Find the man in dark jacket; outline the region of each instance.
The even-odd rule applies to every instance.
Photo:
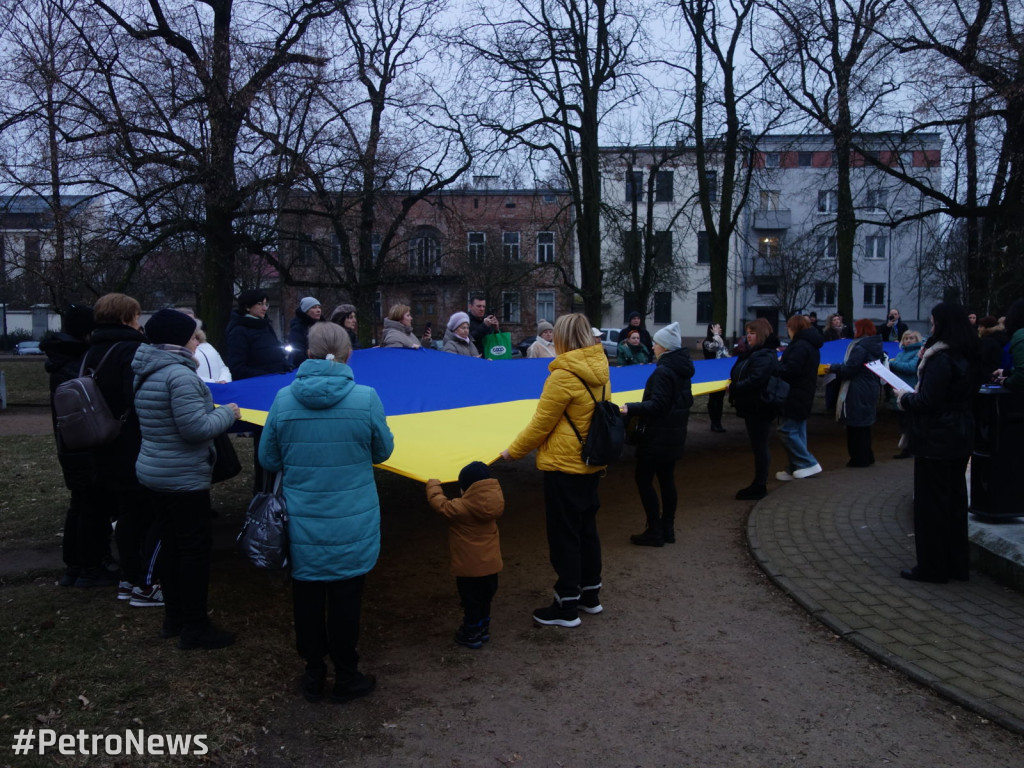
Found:
[[[879,329],[879,334],[884,341],[895,342],[899,342],[903,334],[908,328],[907,324],[900,319],[900,311],[894,308],[889,311],[886,322]]]
[[[789,466],[786,471],[776,473],[776,479],[784,481],[806,478],[821,472],[822,468],[807,446],[806,422],[811,412],[816,390],[821,348],[823,344],[822,335],[810,323],[810,319],[802,315],[795,315],[786,322],[791,341],[781,357],[779,374],[790,386],[789,394],[780,409],[781,422],[779,432],[789,458]]]
[[[470,336],[479,354],[484,355],[484,344],[483,340],[486,335],[500,332],[498,319],[492,314],[487,316],[486,309],[486,299],[475,297],[470,300],[469,309]]]
[[[631,543],[640,546],[659,546],[675,542],[674,521],[677,499],[674,475],[676,461],[682,457],[686,440],[689,412],[693,402],[691,383],[694,367],[687,350],[682,346],[678,323],[673,323],[655,333],[653,344],[658,363],[646,383],[642,402],[625,404],[620,411],[630,420],[636,419],[643,426],[636,453],[635,478],[646,516],[646,528],[643,533],[631,536]],[[654,477],[658,478],[661,495],[661,511],[653,485]]]
[[[227,355],[225,361],[235,380],[291,371],[291,367],[279,340],[266,317],[268,306],[266,291],[258,289],[242,291],[238,298],[238,309],[230,318],[226,334]]]
[[[116,584],[117,571],[109,572],[105,563],[110,562],[109,542],[111,530],[109,517],[102,503],[101,489],[94,479],[91,451],[73,452],[64,445],[56,428],[56,419],[52,408],[54,392],[59,385],[80,376],[82,359],[89,348],[88,336],[94,327],[93,307],[70,304],[62,310],[62,331],[43,341],[40,346],[47,358],[45,366],[49,376],[51,411],[59,461],[65,484],[70,493],[70,502],[65,518],[62,553],[66,568],[60,584],[70,588],[84,574],[83,585]]]
[[[619,334],[619,342],[625,342],[629,333],[633,330],[639,331],[641,344],[652,358],[654,357],[652,334],[645,327],[641,313],[637,311],[632,311],[628,318],[627,326],[622,329]]]

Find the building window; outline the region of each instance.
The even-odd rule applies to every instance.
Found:
[[[381,233],[371,233],[371,248],[372,260],[374,264],[379,264],[381,251],[382,239]]]
[[[553,323],[555,319],[555,291],[538,291],[536,295],[536,318],[537,322],[544,320]]]
[[[520,323],[520,301],[518,292],[502,292],[502,322],[514,324]]]
[[[654,323],[659,324],[667,324],[671,322],[671,314],[672,296],[671,292],[655,292],[654,297]]]
[[[657,171],[655,178],[655,202],[669,202],[673,200],[673,189],[674,171]]]
[[[884,306],[885,302],[885,283],[865,283],[863,287],[864,291],[863,296],[863,302],[864,306]]]
[[[512,209],[516,208],[517,203],[513,202],[506,202],[505,204],[505,208],[510,209]]]
[[[758,253],[761,258],[768,259],[777,258],[780,252],[781,242],[779,236],[767,236],[759,239],[758,244]]]
[[[673,252],[673,235],[672,231],[655,231],[653,238],[653,255],[655,263],[663,268],[671,265]]]
[[[777,152],[770,152],[764,154],[765,167],[773,169],[775,168],[779,168],[780,164],[780,154]]]
[[[332,265],[337,266],[342,265],[342,250],[340,241],[336,232],[331,235],[330,253]]]
[[[865,239],[865,258],[870,259],[886,259],[886,237],[882,236],[867,236]]]
[[[538,232],[536,241],[537,253],[537,263],[553,263],[555,259],[555,241],[553,232]]]
[[[718,180],[717,171],[712,170],[705,172],[706,187],[708,192],[708,198],[710,202],[717,202],[718,198]]]
[[[504,258],[509,261],[520,261],[520,232],[505,232],[502,234],[503,252]]]
[[[410,271],[419,274],[440,274],[441,247],[439,238],[430,233],[422,233],[412,238],[410,242]]]
[[[867,209],[877,212],[884,212],[887,207],[887,190],[883,189],[867,189],[865,203]]]
[[[543,196],[543,203],[555,203],[556,199],[555,195],[551,193],[545,193]]]
[[[778,292],[778,287],[777,283],[759,283],[757,286],[757,295],[762,296],[768,296],[766,295],[775,296]]]
[[[625,202],[642,201],[643,197],[643,171],[629,171],[626,173],[625,192]]]
[[[772,211],[779,210],[781,190],[760,190],[760,210],[765,211],[771,210]]]
[[[833,236],[829,236],[827,237],[820,237],[818,241],[818,248],[819,252],[824,259],[831,260],[836,260],[838,252],[837,247],[837,239]]]
[[[482,232],[467,232],[467,253],[469,260],[473,263],[480,263],[484,261],[486,254],[486,233]]]
[[[818,205],[817,209],[819,213],[835,213],[837,210],[837,190],[823,190],[818,192]]]
[[[699,231],[697,234],[697,264],[710,264],[711,260],[708,234],[704,231]]]
[[[317,255],[317,248],[313,239],[308,236],[300,236],[297,246],[297,253],[294,266],[301,267],[309,267],[314,265]]]
[[[698,325],[705,325],[712,323],[713,311],[712,292],[697,292],[696,313],[696,321]]]
[[[813,152],[798,152],[798,167],[812,167],[813,163]]]
[[[814,293],[814,304],[818,306],[834,306],[836,302],[836,287],[834,283],[826,282],[819,282],[815,284]]]
[[[642,253],[642,233],[637,230],[623,231],[623,255],[625,264],[630,267],[638,264]]]

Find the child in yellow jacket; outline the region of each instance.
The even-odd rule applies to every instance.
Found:
[[[448,519],[451,566],[464,612],[463,623],[455,633],[455,642],[469,648],[478,649],[490,639],[489,629],[491,601],[497,589],[498,577],[502,564],[497,519],[503,514],[504,502],[501,486],[491,475],[489,468],[481,462],[473,462],[461,469],[459,482],[462,496],[451,500],[446,497],[439,480],[429,479],[426,485],[427,500],[431,507]]]

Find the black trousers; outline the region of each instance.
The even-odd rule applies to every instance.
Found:
[[[871,426],[855,427],[847,425],[846,431],[848,451],[850,458],[850,465],[862,467],[872,465],[875,460],[873,452]]]
[[[110,521],[106,506],[101,502],[102,494],[101,488],[94,485],[85,484],[70,486],[70,502],[65,518],[64,533],[62,541],[62,555],[65,565],[71,568],[90,568],[100,566],[105,556],[110,554],[109,544],[111,533]]]
[[[346,682],[357,676],[359,659],[357,648],[360,630],[361,611],[365,580],[365,575],[349,579],[332,581],[304,581],[293,579],[292,584],[294,618],[297,652],[305,660],[307,672],[322,672],[326,670],[325,657],[329,656],[334,665],[337,681]]]
[[[659,532],[672,529],[678,500],[674,474],[676,460],[672,459],[660,462],[648,459],[638,458],[635,467],[634,476],[646,517],[647,529]],[[661,494],[661,503],[659,509],[659,499],[652,482],[656,476]]]
[[[723,389],[723,391],[713,392],[708,395],[708,413],[710,421],[713,426],[721,426],[723,412],[726,393]]]
[[[491,616],[491,603],[498,586],[498,573],[489,575],[476,577],[456,577],[456,585],[464,612],[464,624],[477,624]]]
[[[544,485],[546,520],[550,561],[557,575],[555,591],[561,598],[579,598],[581,587],[595,586],[601,583],[601,547],[596,524],[596,515],[600,505],[598,494],[599,473],[584,475],[569,474],[555,471],[544,471]]]
[[[745,417],[746,429],[754,457],[755,469],[755,476],[753,484],[762,486],[766,485],[771,463],[770,441],[773,418]]]
[[[155,493],[142,486],[116,485],[106,485],[105,491],[113,497],[116,510],[116,526],[114,532],[122,574],[121,579],[135,585],[145,584],[145,575],[147,568],[146,542],[158,516],[158,504]],[[208,491],[207,493],[207,513],[209,509]]]
[[[928,578],[945,579],[967,579],[969,574],[968,501],[966,478],[967,458],[948,460],[914,457],[914,525],[917,562],[921,574]]]
[[[167,625],[182,626],[184,632],[201,631],[208,623],[208,591],[212,542],[210,496],[209,490],[180,493],[151,491],[156,513],[157,522],[162,533],[162,555],[164,560],[161,578]]]

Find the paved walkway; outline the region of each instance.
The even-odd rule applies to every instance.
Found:
[[[938,585],[908,582],[899,577],[899,570],[915,563],[912,517],[912,462],[890,462],[867,469],[842,469],[779,487],[753,509],[748,524],[749,545],[758,563],[778,586],[845,640],[957,702],[1012,730],[1024,733],[1024,594],[1006,588],[984,575],[973,572],[970,581]]]

